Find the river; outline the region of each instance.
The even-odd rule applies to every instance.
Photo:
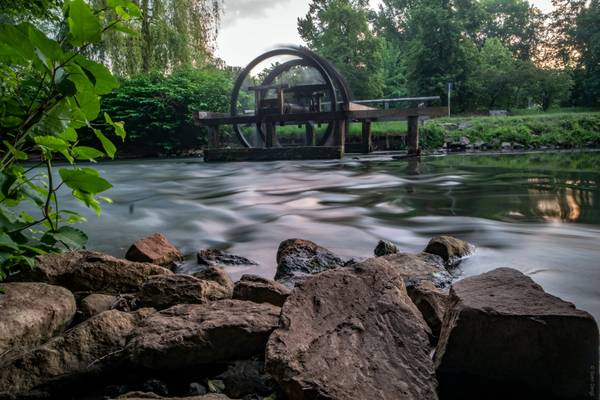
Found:
[[[234,278],[249,272],[272,278],[276,269],[275,255],[279,242],[288,238],[310,239],[345,257],[367,258],[380,238],[394,241],[403,251],[420,252],[432,236],[449,233],[477,245],[476,254],[460,265],[462,278],[503,266],[515,268],[529,275],[549,292],[569,301],[600,319],[600,153],[552,153],[432,156],[423,158],[421,162],[372,157],[358,160],[349,158],[342,161],[295,161],[260,163],[206,164],[195,159],[134,161],[102,163],[96,167],[115,185],[107,194],[115,202],[105,207],[101,218],[71,202],[66,191],[60,191],[66,208],[82,210],[89,221],[84,227],[90,237],[89,247],[122,256],[133,241],[154,232],[162,232],[185,253],[188,259],[182,271],[194,270],[194,254],[197,249],[215,247],[254,259],[261,264],[255,267],[233,267],[228,270]]]

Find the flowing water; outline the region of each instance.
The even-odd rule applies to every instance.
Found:
[[[275,251],[282,240],[295,237],[312,240],[345,257],[369,258],[379,238],[396,242],[403,251],[420,252],[432,236],[449,233],[477,245],[477,254],[461,263],[462,277],[481,273],[502,266],[516,268],[529,275],[549,292],[572,302],[600,319],[600,153],[548,153],[504,155],[458,155],[422,158],[422,162],[376,158],[338,161],[295,161],[254,163],[205,164],[196,160],[161,160],[103,163],[97,167],[115,186],[106,194],[114,200],[114,204],[106,206],[102,218],[98,219],[88,211],[83,211],[89,221],[85,228],[90,236],[90,247],[122,256],[133,241],[154,232],[161,232],[185,252],[189,260],[182,268],[185,272],[196,268],[193,261],[195,249],[217,247],[257,260],[260,266],[229,268],[234,279],[246,272],[272,277],[275,273]]]

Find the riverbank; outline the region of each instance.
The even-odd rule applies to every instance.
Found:
[[[547,293],[528,276],[508,267],[460,280],[460,264],[477,251],[473,245],[451,236],[436,236],[417,254],[402,252],[395,243],[380,241],[367,260],[346,259],[311,241],[291,238],[280,243],[275,258],[277,268],[274,279],[245,274],[235,283],[227,271],[239,264],[255,264],[251,259],[213,249],[198,250],[195,261],[202,268],[192,275],[181,270],[182,253],[162,235],[156,234],[133,243],[123,260],[90,250],[37,257],[36,268],[12,277],[11,282],[0,285],[6,294],[0,295],[3,328],[0,332],[0,399],[37,398],[224,400],[277,400],[309,398],[348,399],[397,399],[400,392],[405,398],[422,400],[527,398],[532,399],[596,399],[598,395],[598,327],[591,315]]]

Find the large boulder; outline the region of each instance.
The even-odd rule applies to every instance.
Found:
[[[208,281],[202,280],[190,275],[181,275],[159,275],[150,277],[143,285],[138,296],[140,303],[146,307],[152,307],[161,310],[179,304],[194,304],[223,299],[230,298],[232,294],[231,290],[213,281]]]
[[[234,300],[224,300],[203,304],[194,304],[178,305],[154,314],[143,321],[142,325],[135,331],[128,346],[129,359],[133,365],[154,369],[186,368],[192,366],[210,363],[232,361],[263,353],[269,335],[278,325],[280,308],[269,304],[263,304]]]
[[[233,293],[233,298],[235,299],[252,301],[258,303],[269,303],[281,307],[284,303],[290,293],[290,289],[280,283],[261,277],[254,275],[243,275],[240,280],[235,285]]]
[[[0,396],[17,396],[25,394],[35,389],[46,388],[51,384],[61,386],[59,382],[98,373],[112,367],[121,361],[122,350],[137,323],[151,311],[142,310],[138,313],[132,314],[111,310],[100,314],[76,326],[72,329],[40,346],[30,351],[14,355],[0,360]]]
[[[44,282],[65,287],[74,292],[85,292],[111,294],[130,293],[137,292],[148,277],[155,275],[166,275],[174,273],[166,268],[154,264],[133,262],[113,257],[99,252],[87,251],[78,251],[55,254],[47,254],[36,258],[36,267],[26,272],[16,275],[15,279],[21,281],[33,281]]]
[[[163,266],[171,266],[175,262],[184,260],[181,253],[165,236],[159,233],[155,233],[147,237],[136,241],[128,250],[125,257],[127,260],[139,262],[145,262]]]
[[[467,278],[454,284],[451,289],[449,303],[440,338],[435,359],[442,398],[489,399],[523,398],[556,399],[598,399],[598,361],[599,353],[598,328],[592,316],[571,304],[549,294],[529,278],[516,270],[502,268],[478,276]]]
[[[282,242],[279,246],[277,253],[277,269],[275,279],[291,289],[297,284],[302,282],[310,275],[347,265],[345,261],[327,249],[307,240],[297,239],[289,239]]]
[[[429,281],[439,288],[444,288],[449,287],[453,279],[451,275],[445,268],[442,259],[438,256],[425,253],[416,254],[402,253],[397,253],[391,255],[373,258],[366,260],[359,264],[365,266],[385,266],[393,268],[403,277],[406,287],[410,288],[422,281]]]
[[[7,283],[0,284],[0,288],[4,293],[0,293],[0,356],[6,351],[36,346],[43,343],[54,336],[61,333],[71,322],[76,312],[76,303],[73,294],[64,288],[41,283]]]
[[[255,261],[249,259],[241,256],[231,254],[221,250],[217,249],[206,249],[198,251],[197,256],[197,264],[207,266],[232,265],[258,265]]]
[[[429,355],[429,329],[407,294],[402,277],[398,270],[388,265],[359,265],[328,271],[307,279],[304,283],[294,289],[282,308],[281,325],[270,337],[266,352],[266,371],[273,376],[290,399],[437,399],[433,363]]]
[[[233,281],[229,275],[223,268],[215,266],[209,266],[192,274],[195,277],[204,280],[213,281],[219,284],[231,292],[230,298],[233,293],[234,285]]]
[[[431,239],[423,252],[440,256],[447,265],[453,265],[459,262],[460,260],[473,254],[475,247],[469,243],[451,236],[439,236]]]
[[[411,287],[407,288],[409,297],[417,307],[430,328],[434,338],[438,338],[440,334],[442,324],[446,310],[449,295],[447,290],[438,289],[431,281],[424,280]]]
[[[96,294],[92,294],[87,296],[80,302],[79,307],[79,311],[81,312],[82,318],[87,319],[91,317],[101,313],[105,311],[111,310],[119,301],[119,297],[112,295]]]

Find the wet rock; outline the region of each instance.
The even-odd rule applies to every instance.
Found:
[[[280,308],[267,304],[260,304],[236,300],[223,300],[204,304],[196,304],[178,305],[152,315],[143,321],[142,325],[133,333],[132,339],[128,345],[128,356],[133,365],[156,369],[182,368],[209,363],[224,362],[249,358],[254,355],[263,353],[268,338],[273,329],[278,325]]]
[[[215,378],[222,380],[225,386],[224,393],[230,397],[235,398],[241,398],[247,395],[257,394],[263,396],[270,396],[275,390],[274,383],[269,375],[264,372],[264,362],[252,360],[246,360],[242,361],[237,361],[224,372]]]
[[[59,387],[62,381],[74,379],[92,374],[99,374],[103,371],[119,363],[121,359],[122,350],[137,323],[151,311],[146,310],[133,314],[112,310],[100,314],[85,321],[61,335],[30,351],[5,358],[0,361],[0,396],[20,396],[40,387],[51,383]]]
[[[221,394],[209,394],[197,396],[185,397],[163,397],[157,394],[149,392],[132,392],[125,395],[119,397],[116,399],[141,400],[153,399],[156,400],[229,400],[229,397]]]
[[[448,295],[447,291],[442,290],[438,288],[430,281],[421,281],[412,287],[408,288],[408,295],[419,310],[430,328],[434,338],[438,338],[440,334],[442,324],[446,310]]]
[[[512,149],[512,147],[511,143],[507,142],[502,142],[500,145],[501,149],[503,150],[507,150],[507,151]]]
[[[198,264],[207,266],[230,265],[258,265],[256,262],[244,257],[231,254],[221,250],[215,249],[206,249],[204,250],[200,250],[197,254],[197,260]]]
[[[213,266],[209,266],[201,271],[196,272],[192,274],[193,276],[203,280],[213,281],[221,285],[232,293],[233,293],[234,283],[228,273],[222,268]]]
[[[363,263],[355,266],[328,271],[309,278],[293,290],[282,309],[281,326],[270,336],[266,353],[266,368],[290,399],[437,399],[433,364],[429,355],[429,329],[407,294],[401,273],[389,263]]]
[[[80,303],[79,308],[83,318],[86,319],[105,311],[111,310],[118,301],[118,296],[99,294],[91,294],[83,299]]]
[[[515,150],[521,150],[525,149],[525,145],[521,144],[522,143],[513,142],[512,144],[512,148]]]
[[[474,148],[477,149],[484,149],[489,146],[485,143],[485,142],[481,140],[477,140],[474,144]]]
[[[199,304],[222,299],[231,298],[231,291],[227,288],[213,281],[208,281],[202,280],[190,275],[160,275],[150,277],[143,285],[138,296],[140,303],[146,307],[152,307],[161,310],[179,304]]]
[[[277,269],[275,279],[286,286],[292,288],[297,284],[303,282],[309,275],[340,267],[345,266],[346,262],[342,259],[327,249],[318,245],[311,241],[299,239],[289,239],[282,242],[279,246],[277,254]]]
[[[357,265],[372,266],[385,266],[394,268],[403,278],[406,287],[411,287],[422,281],[429,281],[439,288],[444,288],[449,287],[453,279],[444,266],[442,258],[436,255],[425,253],[416,254],[402,253],[398,253],[387,256],[371,258]]]
[[[449,303],[435,359],[442,398],[479,399],[500,399],[513,398],[516,392],[520,398],[559,399],[598,399],[598,328],[592,316],[571,304],[547,293],[529,278],[516,270],[501,268],[493,271],[457,282],[451,287]]]
[[[90,251],[78,251],[55,254],[47,254],[36,258],[36,268],[16,275],[14,279],[21,281],[37,281],[65,287],[74,292],[85,292],[109,294],[132,293],[138,291],[149,276],[173,274],[170,270],[154,264],[133,262],[113,257],[102,253]]]
[[[391,242],[384,240],[380,240],[374,250],[374,255],[378,257],[380,256],[384,256],[397,253],[399,252],[399,250],[396,245]]]
[[[170,266],[175,262],[184,260],[181,253],[166,237],[159,233],[156,233],[152,235],[137,241],[131,246],[127,252],[125,257],[127,260],[139,262],[145,262],[163,266]]]
[[[281,307],[284,303],[290,293],[290,289],[280,283],[268,279],[253,275],[243,275],[239,282],[236,283],[233,294],[233,299],[245,300],[260,303],[269,303]]]
[[[0,293],[0,356],[6,351],[21,348],[30,348],[43,343],[54,336],[61,333],[70,323],[74,316],[76,311],[75,299],[72,293],[64,288],[40,283],[3,283],[0,287],[5,293]]]
[[[151,392],[158,395],[166,396],[170,393],[169,392],[167,385],[163,382],[157,379],[151,379],[143,383],[142,387],[143,391],[147,392]]]
[[[208,392],[205,386],[197,382],[193,382],[192,384],[191,382],[189,389],[188,394],[193,396],[196,395],[204,395],[208,393]]]
[[[423,252],[436,255],[441,257],[447,265],[454,265],[460,261],[460,260],[473,254],[474,246],[464,241],[451,236],[437,236],[439,237],[432,238]]]

